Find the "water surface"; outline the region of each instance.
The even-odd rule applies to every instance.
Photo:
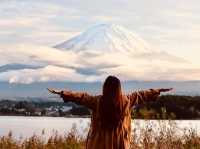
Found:
[[[88,118],[75,118],[53,117],[33,117],[13,116],[0,116],[0,136],[7,135],[11,130],[13,135],[16,138],[23,138],[32,136],[33,134],[42,135],[42,131],[46,132],[43,136],[47,137],[51,135],[55,131],[59,134],[63,135],[67,133],[71,130],[72,127],[76,126],[78,133],[85,135],[87,134],[88,129],[90,121],[90,119]],[[132,131],[135,130],[138,135],[142,129],[148,126],[149,127],[151,126],[153,130],[159,133],[160,128],[166,128],[172,126],[177,126],[175,127],[177,134],[181,134],[184,130],[195,129],[196,132],[200,134],[200,120],[177,120],[173,121],[163,120],[133,120],[132,123]]]

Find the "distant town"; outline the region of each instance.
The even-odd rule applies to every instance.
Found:
[[[91,113],[89,109],[83,106],[77,105],[71,102],[65,103],[60,100],[55,100],[49,99],[49,100],[41,98],[21,98],[23,99],[18,98],[17,100],[3,99],[0,100],[0,115],[3,116],[38,116],[61,117],[89,117]],[[140,105],[136,105],[133,107],[132,118],[137,119],[194,119],[200,119],[200,96],[189,96],[167,95],[163,95],[158,98],[156,102],[148,102]]]
[[[3,100],[0,100],[0,113],[1,117],[3,115],[22,116],[42,116],[61,117],[59,116],[68,117],[79,117],[79,116],[83,117],[87,117],[90,115],[90,111],[86,108],[82,106],[79,106],[75,104],[70,102],[68,103],[61,102],[49,101],[44,102],[39,100],[37,101],[26,101],[28,100],[17,101],[5,99],[1,99]]]

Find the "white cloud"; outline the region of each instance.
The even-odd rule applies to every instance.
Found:
[[[19,45],[14,47],[12,46],[8,49],[0,51],[1,64],[5,63],[18,63],[32,65],[43,65],[43,68],[31,69],[12,70],[5,72],[0,73],[0,81],[7,81],[11,83],[30,83],[35,82],[58,81],[87,82],[96,81],[100,81],[104,80],[107,75],[115,75],[119,77],[123,80],[197,80],[200,74],[200,70],[195,67],[189,63],[185,63],[177,61],[168,61],[160,59],[148,59],[144,57],[135,58],[130,55],[125,55],[118,53],[106,53],[95,56],[84,55],[75,53],[72,51],[62,51],[57,49],[45,47],[29,45]],[[87,71],[89,69],[98,73],[84,74],[77,70],[80,69]]]
[[[26,27],[31,27],[35,25],[40,22],[40,18],[23,17],[22,17],[16,17],[11,19],[7,18],[2,18],[0,21],[0,28],[13,28],[14,26],[15,30],[18,26],[18,28],[21,27],[19,28]]]
[[[123,80],[138,80],[155,81],[159,80],[178,81],[199,80],[200,70],[200,69],[196,68],[195,69],[189,68],[164,68],[156,66],[152,67],[144,67],[140,68],[139,66],[135,68],[131,66],[119,66],[119,67],[104,69],[102,69],[103,72],[108,75],[112,74],[117,76],[121,78]]]
[[[68,66],[70,67],[71,66],[75,67],[81,65],[76,62],[77,59],[75,53],[68,51],[62,51],[44,46],[39,46],[23,44],[18,44],[20,45],[13,45],[2,47],[0,50],[0,65],[4,65],[10,63],[17,63],[31,65],[46,65],[50,64]]]
[[[36,69],[24,69],[16,71],[16,70],[11,71],[7,72],[0,73],[0,81],[7,81],[10,83],[22,83],[27,84],[35,82],[39,82],[56,81],[63,81],[82,82],[86,82],[95,81],[100,77],[96,76],[90,76],[79,74],[73,69],[61,67],[51,65],[45,66],[47,67]]]

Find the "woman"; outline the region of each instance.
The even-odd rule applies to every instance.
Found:
[[[103,91],[102,95],[96,96],[92,96],[86,93],[80,93],[68,91],[58,91],[51,89],[47,89],[54,94],[59,94],[63,98],[64,102],[72,101],[78,104],[83,105],[87,107],[92,110],[91,124],[87,139],[86,146],[87,149],[129,149],[130,144],[131,132],[131,110],[134,105],[154,100],[159,96],[161,92],[166,92],[172,90],[171,88],[167,89],[153,89],[142,91],[134,92],[127,95],[123,95],[122,93],[120,80],[113,76],[109,76],[105,81],[103,87]]]

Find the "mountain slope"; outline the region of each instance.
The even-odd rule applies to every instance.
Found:
[[[130,54],[141,54],[141,53],[145,54],[154,52],[156,51],[149,48],[149,47],[140,37],[126,29],[118,25],[112,24],[101,24],[92,27],[87,30],[81,34],[75,37],[55,46],[55,48],[66,50],[73,50],[77,52],[92,52],[96,53],[111,52],[118,52]]]

